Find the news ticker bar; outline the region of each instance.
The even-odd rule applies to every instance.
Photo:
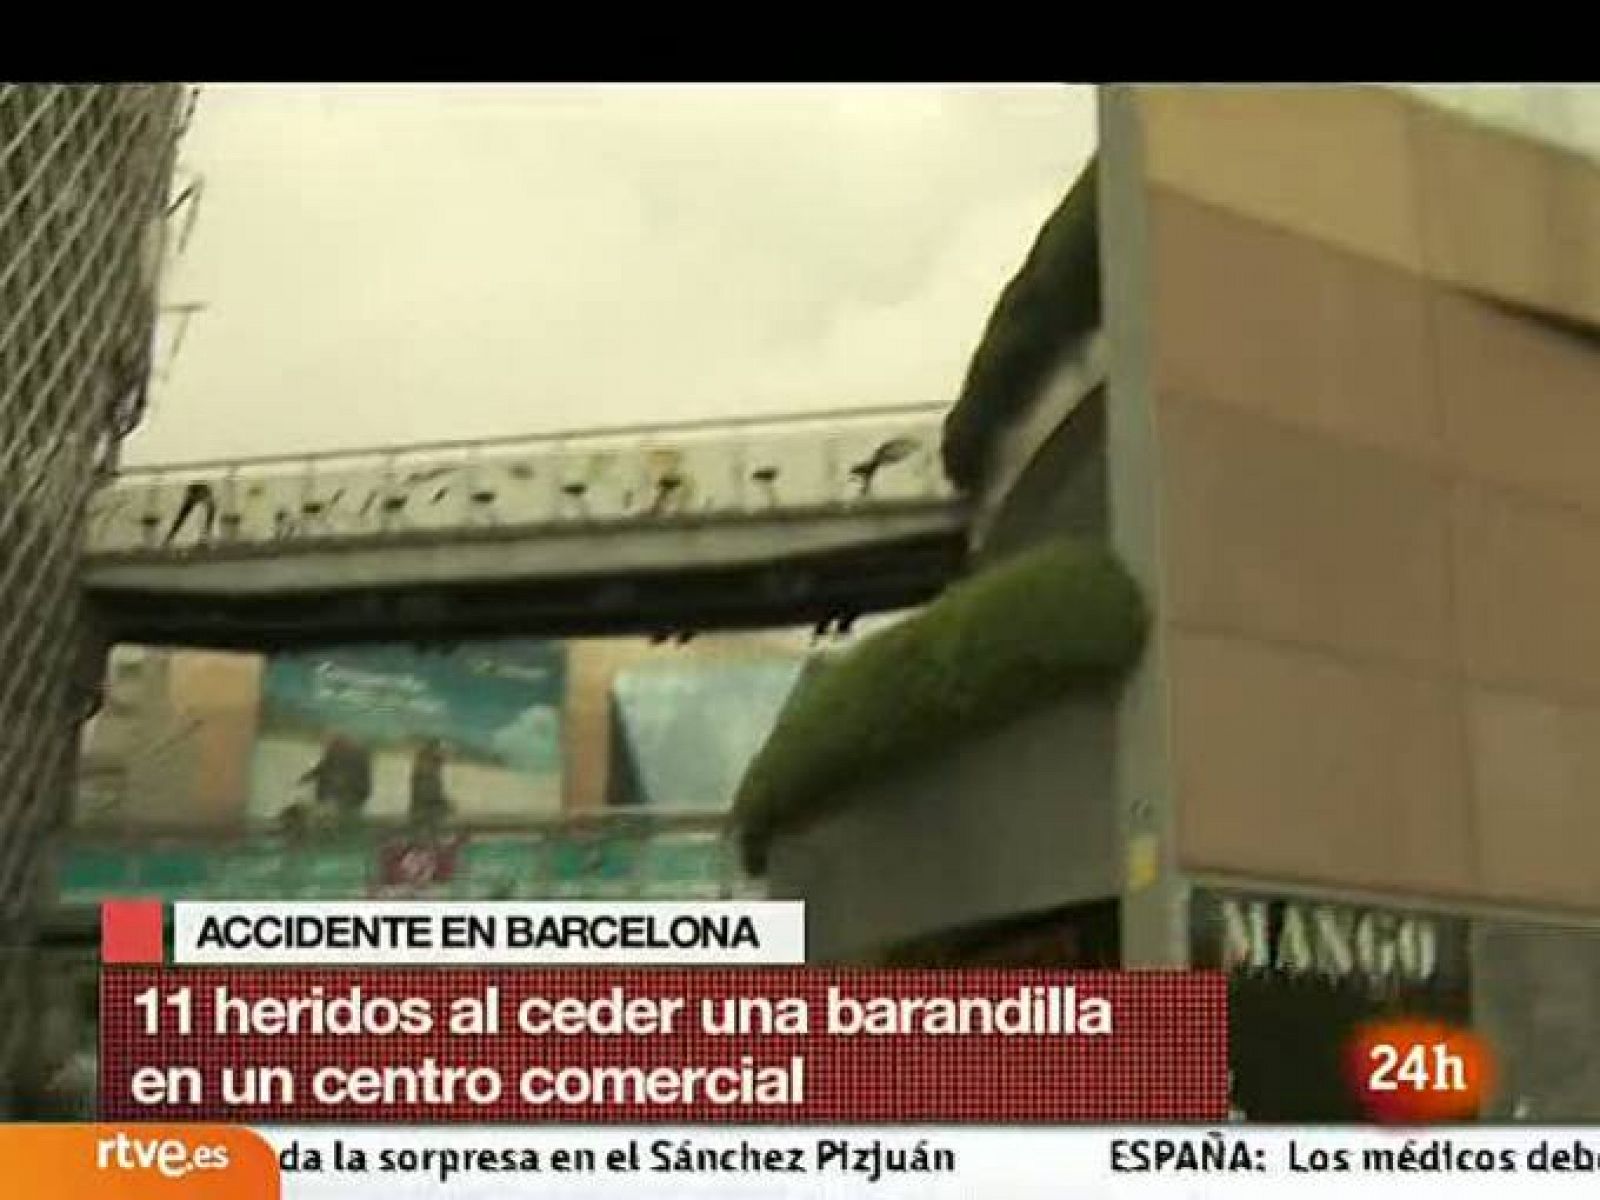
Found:
[[[517,1197],[673,1198],[955,1200],[1001,1195],[1009,1200],[1275,1200],[1289,1194],[1325,1200],[1459,1200],[1463,1197],[1591,1197],[1600,1178],[1600,1129],[1530,1127],[1481,1129],[1415,1127],[1400,1131],[1217,1127],[1059,1129],[906,1127],[573,1129],[385,1128],[286,1129],[281,1127],[102,1125],[98,1126],[0,1126],[0,1157],[9,1194],[67,1200],[369,1200],[513,1200]]]
[[[799,901],[681,902],[648,901],[472,902],[379,901],[179,902],[168,907],[159,901],[113,901],[102,905],[102,959],[114,965],[275,966],[592,966],[596,965],[715,966],[796,965],[805,962],[805,906]],[[170,911],[172,935],[170,955],[165,937]]]
[[[400,902],[176,903],[132,901],[104,905],[101,1081],[102,1115],[117,1119],[595,1123],[701,1121],[758,1123],[1217,1120],[1230,1113],[1230,978],[1219,972],[831,971],[804,968],[804,906],[797,902]],[[1315,1086],[1377,1121],[1423,1123],[1476,1117],[1494,1093],[1495,1061],[1473,1030],[1398,1011],[1344,1027],[1314,1060]]]
[[[541,970],[124,968],[102,973],[99,1112],[107,1119],[354,1123],[796,1123],[1217,1120],[1227,1113],[1226,980],[1206,972],[840,971],[801,969],[546,968]]]

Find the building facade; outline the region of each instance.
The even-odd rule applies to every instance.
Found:
[[[1329,1120],[1352,1115],[1338,1056],[1353,1024],[1381,1012],[1475,1022],[1507,1068],[1491,1115],[1573,1121],[1600,1114],[1600,885],[1588,853],[1600,748],[1600,495],[1589,452],[1600,432],[1600,92],[1557,89],[1104,88],[1098,154],[1003,296],[946,434],[946,466],[975,500],[975,567],[986,572],[1035,542],[1066,534],[1108,545],[1141,585],[1150,621],[1141,659],[1114,696],[1034,716],[857,788],[772,849],[771,890],[808,900],[815,949],[861,958],[863,933],[973,949],[968,932],[1070,905],[1118,905],[1117,957],[1124,966],[1219,966],[1233,976],[1236,1101],[1252,1119]],[[1009,843],[1028,836],[1056,848],[1043,874]],[[1306,1051],[1287,1071],[1282,1045]]]
[[[94,706],[104,662],[75,582],[85,506],[92,491],[114,465],[116,442],[135,425],[141,411],[156,309],[155,287],[163,249],[161,234],[176,138],[188,100],[178,85],[88,86],[0,84],[0,479],[0,657],[0,991],[0,1081],[14,1083],[18,1049],[28,1041],[32,1006],[23,995],[39,890],[39,847],[71,797],[79,725]]]
[[[1509,1066],[1498,1113],[1592,1120],[1600,1100],[1592,1046],[1600,891],[1589,857],[1600,669],[1592,612],[1600,594],[1600,497],[1587,456],[1600,424],[1600,201],[1593,89],[1111,89],[1102,105],[1100,243],[1105,263],[1111,539],[1145,586],[1155,618],[1148,654],[1119,711],[1119,802],[1129,850],[1155,863],[1125,894],[1125,950],[1135,963],[1191,962],[1207,911],[1244,911],[1266,890],[1279,934],[1305,914],[1324,927],[1427,931],[1433,1003],[1468,1006]],[[1284,977],[1318,967],[1316,949],[1280,937],[1262,970]],[[1452,998],[1442,968],[1470,943],[1470,996]]]

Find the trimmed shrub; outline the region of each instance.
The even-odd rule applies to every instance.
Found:
[[[1142,646],[1147,616],[1137,586],[1105,545],[1087,540],[1063,540],[1034,549],[957,584],[919,614],[870,637],[840,659],[803,677],[743,780],[735,804],[747,867],[764,871],[767,847],[776,832],[826,814],[854,786],[907,763],[932,758],[954,741],[987,732],[1074,691],[1111,686],[1133,664]]]
[[[959,399],[944,423],[943,456],[947,474],[960,487],[971,490],[979,481],[995,433],[1010,424],[1028,407],[1068,349],[1099,324],[1101,309],[1097,199],[1097,160],[1092,158],[1062,203],[1044,224],[1021,268],[1003,290],[971,360]]]

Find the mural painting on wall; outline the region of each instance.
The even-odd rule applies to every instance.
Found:
[[[1346,1048],[1356,1028],[1372,1020],[1410,1018],[1464,1025],[1472,1021],[1468,922],[1432,914],[1254,894],[1198,890],[1191,899],[1192,961],[1197,968],[1221,969],[1229,974],[1230,1050],[1236,1115],[1244,1120],[1281,1123],[1361,1121],[1364,1115],[1346,1077]]]
[[[503,641],[434,652],[397,646],[366,647],[273,657],[263,676],[260,728],[252,760],[250,810],[253,820],[274,823],[291,833],[360,824],[364,819],[401,820],[423,826],[547,815],[559,811],[561,792],[561,731],[565,668],[564,648],[553,642]]]
[[[445,836],[390,840],[378,848],[376,890],[379,895],[402,896],[449,888],[456,878],[465,840],[458,836]]]

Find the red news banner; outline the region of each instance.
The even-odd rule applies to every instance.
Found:
[[[125,969],[106,971],[102,986],[101,1109],[106,1120],[223,1120],[265,1123],[394,1121],[487,1123],[1112,1122],[1219,1120],[1227,1113],[1226,987],[1222,974],[1194,972],[833,972],[795,969],[295,970]]]

